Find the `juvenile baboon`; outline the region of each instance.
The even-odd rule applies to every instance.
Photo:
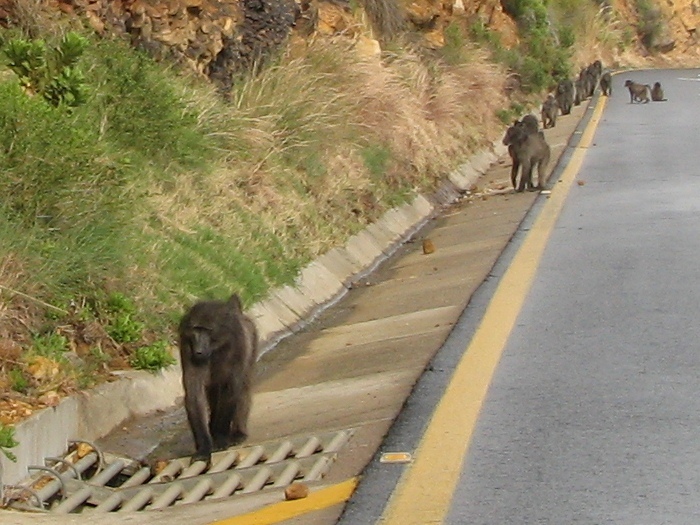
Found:
[[[664,97],[664,92],[661,86],[660,82],[655,82],[651,90],[651,100],[654,101],[664,101],[668,100]]]
[[[626,80],[625,85],[629,90],[630,94],[630,104],[636,101],[639,102],[648,103],[649,101],[648,91],[650,90],[650,86],[646,84],[642,84],[636,83],[631,80]]]
[[[556,101],[555,97],[550,93],[547,98],[543,103],[541,111],[541,116],[543,128],[545,129],[554,127],[556,124],[556,119],[558,114],[559,108]]]
[[[532,133],[524,123],[524,119],[520,122],[516,121],[507,131],[502,143],[509,146],[509,153],[513,161],[513,167],[511,171],[511,181],[515,190],[521,192],[527,189],[542,188],[545,178],[545,172],[550,156],[550,148],[545,139],[543,133],[539,131]],[[532,178],[534,167],[537,166],[538,174],[538,182],[535,188]],[[517,169],[522,167],[520,180],[516,187]]]
[[[562,79],[557,85],[555,98],[558,106],[560,108],[562,115],[566,115],[570,114],[574,100],[574,83],[569,79]]]
[[[612,76],[610,72],[606,72],[601,75],[599,84],[600,84],[602,94],[609,97],[612,93]]]
[[[257,332],[253,321],[243,313],[238,295],[234,294],[226,301],[202,301],[195,304],[185,313],[179,325],[180,350],[187,417],[195,441],[196,451],[192,459],[210,461],[212,451],[224,449],[247,439],[247,424],[251,403],[251,390],[257,354]]]

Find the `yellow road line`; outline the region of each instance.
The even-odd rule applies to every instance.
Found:
[[[313,511],[321,510],[343,502],[347,501],[353,493],[358,482],[357,478],[352,478],[343,482],[312,492],[305,498],[297,500],[280,502],[250,513],[214,522],[209,525],[271,525],[303,515]]]
[[[405,471],[379,523],[390,525],[425,525],[442,523],[448,512],[465,454],[468,448],[478,416],[494,372],[531,285],[539,262],[574,179],[580,168],[587,148],[591,142],[605,105],[605,97],[600,97],[580,142],[532,228],[528,234],[502,279],[485,313],[484,318],[467,348],[440,402],[416,451],[414,463]]]

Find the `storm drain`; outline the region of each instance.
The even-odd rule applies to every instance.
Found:
[[[353,433],[351,429],[310,436],[299,437],[247,447],[234,448],[213,454],[210,467],[203,461],[190,462],[190,458],[180,458],[149,467],[130,459],[102,454],[93,443],[72,442],[70,451],[64,458],[46,458],[44,466],[28,467],[33,475],[20,485],[7,487],[5,495],[13,509],[35,510],[58,514],[77,513],[98,513],[163,509],[171,506],[230,497],[240,494],[247,494],[271,488],[283,488],[295,481],[311,482],[321,479],[328,471],[338,452],[349,440]]]

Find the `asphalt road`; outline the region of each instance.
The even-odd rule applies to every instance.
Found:
[[[574,524],[687,525],[700,523],[700,439],[700,354],[698,343],[700,304],[700,172],[699,163],[700,70],[625,72],[614,77],[613,92],[579,172],[538,267],[533,284],[502,355],[476,426],[446,522],[452,524]],[[662,82],[668,102],[631,104],[623,82],[628,78],[644,83]]]

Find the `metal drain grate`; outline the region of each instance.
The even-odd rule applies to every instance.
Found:
[[[312,436],[306,436],[252,446],[231,449],[213,454],[210,466],[201,461],[191,463],[189,458],[181,458],[169,461],[154,473],[153,469],[127,458],[103,455],[92,443],[79,442],[87,451],[81,458],[77,447],[63,458],[45,458],[45,466],[28,467],[37,472],[21,485],[6,487],[6,495],[12,508],[24,510],[40,510],[56,514],[64,514],[77,512],[93,514],[97,513],[162,509],[170,506],[223,498],[239,494],[246,494],[273,487],[282,488],[296,481],[317,481],[325,475],[338,452],[350,439],[354,431],[350,429]]]

